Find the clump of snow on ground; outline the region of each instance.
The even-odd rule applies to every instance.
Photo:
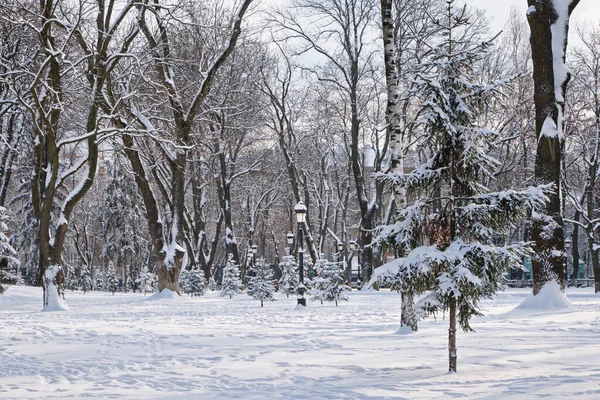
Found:
[[[181,297],[176,293],[174,292],[169,289],[164,289],[160,292],[156,292],[147,299],[147,300],[151,301],[162,300],[171,300],[178,299]]]
[[[63,300],[62,296],[60,295],[57,287],[55,281],[57,275],[61,267],[59,265],[55,265],[47,268],[46,272],[45,270],[44,280],[46,284],[47,300],[47,305],[40,311],[45,312],[68,311],[70,310]]]
[[[517,309],[536,310],[552,310],[573,308],[573,306],[571,302],[563,292],[562,293],[559,286],[556,282],[552,281],[545,284],[537,295],[530,294],[520,305],[516,307]]]

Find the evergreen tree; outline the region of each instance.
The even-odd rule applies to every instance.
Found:
[[[242,287],[242,283],[240,277],[239,267],[234,262],[233,256],[230,252],[227,256],[227,261],[225,266],[223,270],[223,274],[221,286],[221,291],[220,296],[223,297],[228,295],[230,299],[235,295],[241,293]]]
[[[322,305],[324,300],[323,295],[326,290],[328,284],[328,280],[325,275],[327,260],[323,258],[317,259],[314,265],[315,277],[311,281],[311,288],[309,292],[311,296],[310,300],[313,301],[319,300]]]
[[[325,260],[325,262],[316,264],[318,276],[313,279],[313,288],[310,292],[312,301],[320,300],[322,305],[324,301],[335,302],[337,307],[339,301],[348,301],[348,297],[344,293],[352,290],[344,282],[343,276],[344,274],[344,262],[329,262]]]
[[[80,269],[79,282],[79,286],[83,290],[84,294],[88,291],[92,290],[92,278],[87,266],[82,266]]]
[[[155,285],[156,280],[154,274],[148,271],[147,265],[144,265],[140,273],[140,277],[136,281],[140,290],[144,295],[148,292],[154,292]]]
[[[190,294],[191,292],[190,277],[190,273],[191,271],[184,268],[181,272],[179,277],[179,281],[178,283],[180,288],[182,292],[186,294]]]
[[[114,266],[112,262],[109,262],[107,275],[106,278],[106,289],[114,295],[114,294],[118,289],[118,280],[115,275],[115,273]]]
[[[520,265],[521,259],[527,248],[525,244],[494,246],[492,239],[506,234],[519,218],[523,218],[528,207],[537,207],[544,204],[549,187],[544,186],[518,191],[491,192],[485,184],[494,180],[494,173],[499,164],[491,155],[498,137],[497,133],[480,125],[479,119],[487,104],[497,98],[500,89],[494,84],[479,84],[473,71],[476,63],[490,50],[491,42],[473,42],[466,8],[456,9],[453,0],[447,0],[447,18],[432,21],[442,32],[440,43],[431,51],[415,84],[415,91],[423,96],[419,125],[422,129],[418,145],[420,154],[425,156],[422,164],[409,173],[398,173],[379,176],[394,185],[402,185],[415,200],[414,204],[399,212],[394,223],[381,229],[375,242],[385,244],[406,256],[381,267],[381,275],[392,277],[396,289],[417,294],[433,289],[417,303],[417,311],[427,315],[442,311],[446,312],[449,320],[449,371],[457,372],[456,322],[466,331],[471,330],[470,318],[481,314],[478,306],[480,299],[492,297],[502,286],[505,273],[510,266]]]
[[[261,301],[261,308],[263,306],[264,301],[273,301],[273,294],[275,290],[273,279],[273,271],[269,264],[266,263],[264,259],[260,258],[252,268],[254,275],[248,279],[248,295],[256,299]]]
[[[289,295],[296,293],[299,281],[297,268],[297,264],[293,255],[284,256],[282,261],[279,265],[282,275],[279,281],[279,290],[283,293],[289,298]]]
[[[204,271],[200,267],[196,266],[189,272],[189,292],[193,298],[193,296],[200,296],[204,295],[204,292],[206,288],[206,281]]]
[[[210,280],[209,278],[208,288],[210,291],[214,291],[218,290],[218,286],[215,280],[214,275],[211,275]]]
[[[0,207],[0,293],[4,293],[6,289],[6,285],[17,283],[17,276],[12,271],[17,269],[20,265],[20,261],[18,260],[16,251],[9,243],[9,241],[2,231],[6,231],[7,227],[5,222],[7,217],[6,214],[6,210],[4,207]]]
[[[103,270],[98,267],[93,268],[93,290],[98,291],[103,291],[106,289],[105,286],[106,283],[105,278],[105,274]]]
[[[67,290],[75,291],[78,287],[79,278],[77,276],[75,269],[72,265],[68,264],[67,264],[65,268],[66,273],[65,276],[65,286]]]

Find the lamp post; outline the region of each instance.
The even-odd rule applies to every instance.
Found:
[[[565,248],[564,255],[563,269],[564,277],[564,286],[568,288],[568,253],[571,247],[571,239],[567,238],[564,243],[564,250]]]
[[[343,257],[344,243],[340,241],[338,242],[337,243],[337,261],[343,261]]]
[[[289,232],[286,237],[287,243],[287,255],[291,255],[291,251],[294,239],[294,236],[292,232]]]
[[[255,244],[254,243],[251,247],[252,254],[253,258],[252,257],[253,266],[256,262],[257,246],[256,244]]]
[[[353,241],[350,241],[350,247],[353,253],[353,257],[355,253],[356,254],[357,260],[357,285],[359,281],[360,283],[360,260],[358,260],[358,254],[357,249],[358,251],[358,245],[356,241],[355,240],[351,240]]]
[[[253,254],[251,248],[248,248],[247,257],[247,262],[249,273],[251,268],[252,264],[253,258]]]
[[[297,289],[299,297],[298,296],[297,303],[299,305],[306,306],[306,299],[304,298],[304,294],[306,290],[304,283],[303,258],[303,228],[306,218],[306,214],[307,210],[305,205],[301,202],[299,202],[294,209],[297,218],[298,236],[298,257],[299,279],[299,284]]]

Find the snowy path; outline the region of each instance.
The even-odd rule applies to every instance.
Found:
[[[229,300],[210,292],[206,297],[151,301],[139,294],[67,293],[68,313],[40,313],[42,296],[39,288],[11,287],[0,299],[0,399],[124,398],[129,399],[384,399],[420,399],[481,398],[494,399],[561,398],[600,399],[600,298],[587,289],[570,291],[569,297],[575,306],[573,310],[554,312],[512,310],[527,296],[528,290],[513,289],[500,295],[496,301],[483,303],[486,316],[473,321],[474,333],[458,333],[458,374],[447,375],[446,322],[442,319],[421,321],[419,334],[395,335],[399,318],[399,295],[388,292],[351,292],[349,301],[338,306],[310,303],[305,311],[294,310],[295,299],[282,297],[260,309],[259,302],[242,295]]]

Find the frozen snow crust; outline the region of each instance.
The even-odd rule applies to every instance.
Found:
[[[350,292],[348,302],[321,305],[310,301],[302,312],[296,311],[296,297],[276,293],[276,301],[260,306],[260,302],[242,294],[229,299],[211,291],[202,297],[180,296],[177,301],[147,301],[150,295],[97,292],[66,292],[66,298],[71,311],[66,313],[41,313],[42,288],[12,286],[0,299],[0,399],[65,399],[88,398],[149,399],[447,399],[455,398],[476,399],[600,399],[600,301],[591,288],[566,290],[573,308],[523,312],[514,309],[530,295],[530,289],[509,289],[494,300],[481,302],[485,317],[472,319],[473,333],[458,332],[458,374],[447,374],[447,345],[448,321],[442,315],[419,322],[419,332],[407,335],[396,334],[399,327],[400,295],[390,291]]]

